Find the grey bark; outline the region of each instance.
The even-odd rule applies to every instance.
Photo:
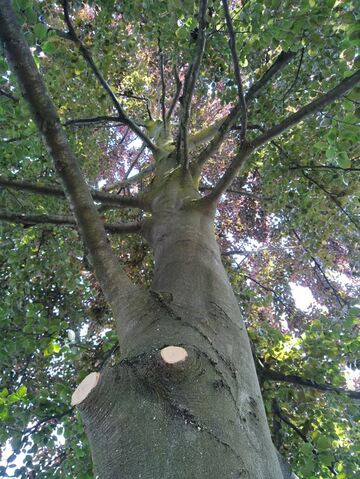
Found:
[[[198,202],[198,194],[192,185],[191,177],[181,181],[182,170],[177,170],[166,180],[155,180],[151,197],[152,218],[143,232],[154,250],[155,270],[151,294],[144,304],[137,304],[128,323],[133,325],[127,332],[124,359],[117,365],[102,372],[99,384],[79,406],[92,450],[96,477],[103,479],[125,478],[218,479],[281,479],[283,475],[270,435],[246,330],[235,298],[223,267],[213,229],[214,210]],[[190,356],[184,363],[172,366],[161,361],[159,350],[168,345],[183,346]]]

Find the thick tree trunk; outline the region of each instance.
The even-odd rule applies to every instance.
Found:
[[[120,364],[101,373],[99,383],[80,405],[93,456],[96,477],[103,479],[153,479],[157,478],[186,479],[190,478],[209,479],[279,479],[283,477],[275,450],[272,444],[248,339],[238,306],[222,264],[213,226],[214,210],[199,207],[192,181],[180,181],[176,172],[165,182],[155,181],[151,198],[153,216],[144,233],[154,250],[155,268],[152,292],[128,308],[129,319],[126,337],[120,337],[125,358]],[[188,352],[186,360],[173,364],[165,363],[160,350],[170,345],[180,346]]]

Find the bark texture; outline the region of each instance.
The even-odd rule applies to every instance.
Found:
[[[103,479],[167,478],[176,479],[195,478],[208,479],[279,479],[283,477],[277,456],[271,440],[248,339],[238,306],[222,264],[213,226],[214,211],[199,200],[190,175],[184,178],[182,170],[178,169],[165,178],[155,179],[148,197],[153,216],[143,231],[154,250],[155,262],[154,279],[150,295],[144,295],[144,302],[134,305],[127,322],[126,341],[123,332],[119,331],[125,357],[117,366],[103,371],[98,385],[79,406],[92,449],[96,477]],[[161,359],[160,349],[170,345],[182,346],[188,352],[188,358],[179,364],[167,364]]]

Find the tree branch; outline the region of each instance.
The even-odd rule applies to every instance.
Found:
[[[54,225],[76,227],[77,225],[75,218],[71,216],[50,215],[26,214],[11,212],[0,210],[0,220],[24,225],[25,226],[31,226],[41,224],[50,224]],[[141,223],[137,222],[130,223],[104,223],[104,227],[107,232],[120,234],[123,233],[137,233],[141,231]]]
[[[299,62],[297,70],[295,76],[294,80],[288,89],[287,89],[283,95],[283,99],[282,100],[283,104],[283,108],[287,96],[295,86],[298,80],[302,64],[305,50],[304,46],[301,50],[301,53]]]
[[[174,74],[176,86],[176,91],[169,109],[167,114],[166,117],[166,123],[169,123],[170,120],[172,115],[180,96],[182,85],[181,81],[180,80],[176,66],[174,66]]]
[[[195,87],[196,81],[198,77],[202,60],[205,47],[206,37],[206,24],[207,0],[199,0],[199,11],[198,16],[199,22],[196,53],[192,63],[189,66],[185,77],[183,94],[180,100],[181,107],[180,114],[180,124],[177,150],[178,158],[178,163],[182,163],[185,170],[187,170],[189,165],[188,150],[188,131],[190,119],[192,99]]]
[[[194,168],[199,175],[202,167],[208,158],[209,158],[218,150],[222,143],[225,137],[233,126],[234,126],[238,118],[239,114],[242,110],[242,106],[239,101],[232,109],[227,117],[221,122],[217,128],[212,140],[209,143],[200,153],[194,163]]]
[[[235,177],[239,172],[246,164],[246,161],[253,150],[248,147],[239,151],[239,152],[232,161],[227,169],[223,175],[210,193],[198,201],[211,202],[217,202],[221,196],[227,189],[230,185]]]
[[[150,101],[148,97],[144,96],[136,95],[131,92],[126,91],[123,92],[118,92],[117,95],[120,96],[127,98],[132,99],[143,101],[145,102],[146,106],[147,113],[150,120],[154,120],[153,119],[150,108]],[[141,124],[137,123],[139,126],[143,126]]]
[[[287,416],[283,414],[280,408],[276,399],[272,401],[272,412],[277,415],[280,419],[293,429],[302,439],[305,443],[310,443],[305,434],[294,424],[289,420]],[[314,448],[312,453],[316,454],[316,452]]]
[[[259,368],[259,373],[262,378],[266,380],[285,382],[297,385],[311,388],[326,392],[330,392],[340,394],[344,394],[352,398],[360,399],[360,391],[351,390],[334,386],[330,384],[325,384],[316,382],[297,375],[289,375],[283,374],[279,372],[265,367]]]
[[[137,174],[127,179],[122,180],[114,183],[104,188],[105,193],[106,192],[111,191],[115,189],[121,188],[130,184],[140,181],[155,171],[156,167],[156,164],[152,164],[145,168]]]
[[[227,189],[227,193],[242,196],[244,196],[259,200],[269,200],[274,199],[271,197],[263,197],[260,195],[258,195],[242,190]],[[199,191],[213,191],[213,187],[204,185],[200,185],[199,187]]]
[[[159,31],[158,42],[159,64],[161,83],[162,88],[160,101],[161,107],[162,118],[163,126],[164,130],[166,131],[167,124],[166,123],[165,98],[166,100],[166,87],[164,75],[164,55],[161,46],[160,37],[160,33]]]
[[[324,107],[342,96],[360,82],[360,69],[352,75],[344,79],[334,88],[298,110],[297,112],[291,115],[274,127],[266,131],[252,142],[252,148],[257,149],[272,139],[278,136],[285,131],[311,115],[320,111]]]
[[[132,170],[135,166],[144,152],[146,147],[144,144],[143,144],[132,162],[129,167],[124,176],[124,178],[125,182],[128,178]]]
[[[321,169],[340,170],[346,172],[355,172],[360,171],[360,168],[351,168],[353,167],[348,168],[344,168],[339,166],[327,165],[297,165],[293,166],[290,166],[289,169],[292,170],[304,170],[313,169],[313,170],[317,169]]]
[[[10,179],[0,176],[0,186],[22,191],[27,191],[38,194],[61,197],[65,198],[65,193],[61,187],[40,184],[19,180]],[[111,205],[118,207],[128,207],[141,208],[144,206],[142,203],[140,198],[136,197],[129,197],[114,195],[91,189],[90,192],[94,200],[101,202],[102,204]]]
[[[345,302],[341,299],[337,290],[332,284],[328,278],[320,263],[310,252],[304,245],[302,240],[298,233],[294,229],[293,231],[294,235],[299,243],[307,254],[309,254],[309,255],[315,266],[320,272],[326,283],[331,290],[332,290],[335,297],[341,308],[344,306]]]
[[[4,96],[9,99],[13,101],[14,102],[18,102],[19,100],[9,92],[6,91],[0,88],[0,95]]]
[[[64,126],[71,126],[73,125],[78,126],[82,126],[90,124],[90,125],[93,124],[106,122],[113,123],[123,123],[122,118],[119,116],[109,116],[103,115],[105,116],[100,116],[88,118],[72,119],[68,120],[63,123]]]
[[[124,305],[128,296],[135,293],[135,297],[143,294],[139,288],[133,285],[122,269],[110,246],[103,224],[84,178],[78,162],[69,144],[59,120],[57,112],[44,83],[20,28],[10,0],[0,0],[0,39],[3,43],[7,58],[17,78],[26,99],[30,107],[34,121],[42,134],[48,150],[54,162],[54,166],[62,181],[84,243],[90,254],[95,273],[113,310],[120,327],[126,327],[128,319]]]
[[[255,98],[261,89],[278,73],[288,64],[290,63],[292,59],[296,56],[296,52],[289,51],[285,52],[283,50],[279,55],[273,64],[264,74],[259,80],[252,85],[245,96],[246,103]]]
[[[301,108],[295,113],[287,118],[278,125],[266,131],[255,139],[251,144],[239,151],[238,155],[234,159],[211,193],[200,201],[209,201],[213,202],[218,200],[221,195],[230,185],[232,181],[241,168],[245,166],[247,159],[252,152],[285,131],[292,126],[298,123],[307,117],[317,112],[323,107],[334,101],[342,96],[353,87],[360,82],[360,69],[357,72],[341,81],[337,86],[325,94]]]
[[[324,192],[325,194],[337,207],[348,219],[356,228],[359,232],[360,230],[360,226],[357,221],[353,219],[353,218],[343,207],[336,197],[323,186],[316,180],[311,177],[310,177],[303,171],[302,170],[302,175],[312,183],[317,186],[320,190]]]
[[[227,0],[222,0],[223,7],[228,31],[229,35],[229,44],[231,52],[233,63],[235,77],[236,81],[239,100],[240,109],[241,113],[241,120],[240,147],[245,143],[247,124],[247,112],[246,101],[244,95],[241,75],[238,58],[236,50],[236,46],[235,35],[231,18],[228,5]]]
[[[289,306],[288,305],[273,289],[269,287],[264,285],[255,279],[248,275],[244,274],[244,277],[248,279],[256,284],[266,291],[272,293],[272,294],[276,300],[277,299],[287,310]]]
[[[79,49],[80,52],[87,63],[92,70],[95,76],[106,92],[111,100],[118,114],[121,121],[128,126],[132,131],[138,135],[153,153],[158,153],[158,148],[133,120],[129,118],[123,109],[109,85],[104,78],[94,62],[90,53],[79,38],[76,33],[70,17],[69,11],[68,0],[62,0],[65,22],[68,28],[68,33],[69,37]]]

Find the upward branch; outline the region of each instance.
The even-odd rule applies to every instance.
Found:
[[[312,101],[284,120],[282,122],[266,131],[252,142],[252,147],[258,148],[272,139],[278,136],[285,131],[303,120],[309,116],[322,110],[322,108],[338,99],[360,82],[360,69],[352,75],[342,80],[336,87]]]
[[[162,89],[161,94],[161,98],[160,100],[162,117],[163,127],[165,131],[166,129],[166,112],[165,108],[166,92],[166,86],[164,74],[164,55],[161,46],[161,41],[160,34],[159,32],[158,42],[159,64],[161,83]]]
[[[74,42],[78,47],[80,52],[87,63],[89,65],[98,81],[102,86],[108,95],[117,111],[120,121],[127,125],[131,130],[139,136],[148,147],[154,153],[158,152],[158,148],[133,120],[129,118],[123,109],[116,96],[94,62],[90,53],[78,37],[76,33],[70,17],[68,5],[68,0],[63,0],[64,19],[68,29],[68,38]]]
[[[240,70],[238,58],[236,48],[235,35],[231,18],[228,5],[227,0],[222,0],[225,17],[228,31],[229,35],[229,44],[233,61],[234,71],[237,86],[240,108],[241,106],[241,134],[240,132],[241,145],[244,145],[245,141],[247,124],[247,112],[246,101],[244,95]]]
[[[276,126],[266,131],[249,144],[237,154],[224,174],[220,179],[210,194],[206,197],[206,201],[217,201],[230,185],[233,180],[242,168],[246,165],[248,157],[258,148],[275,138],[288,129],[297,124],[309,116],[319,111],[325,106],[333,102],[342,96],[360,82],[360,69],[357,72],[341,81],[337,86],[328,92],[301,108],[295,113],[284,120]]]
[[[122,324],[127,320],[123,305],[119,304],[124,294],[128,295],[135,288],[122,270],[109,244],[103,223],[100,218],[88,187],[83,176],[77,160],[69,144],[59,119],[57,112],[40,75],[29,48],[21,31],[11,4],[11,0],[0,0],[0,38],[3,44],[9,62],[16,75],[24,95],[30,107],[34,120],[43,136],[47,148],[54,162],[55,168],[61,179],[84,242],[89,251],[96,274],[113,309],[115,314]]]
[[[173,69],[176,88],[175,94],[174,96],[166,116],[166,121],[167,125],[169,123],[180,96],[182,85],[178,73],[177,68],[175,65]]]
[[[207,10],[207,0],[199,0],[199,11],[198,15],[199,21],[199,25],[197,35],[197,46],[195,56],[192,63],[189,66],[185,77],[183,94],[180,100],[181,105],[180,116],[180,125],[178,143],[178,163],[182,162],[184,169],[187,169],[189,161],[188,154],[188,133],[191,111],[191,107],[196,81],[198,77],[202,60],[205,47],[206,37],[206,23],[205,19]]]
[[[232,109],[228,116],[218,120],[204,130],[202,130],[194,135],[189,142],[189,147],[211,140],[209,144],[200,153],[194,165],[194,169],[197,175],[208,158],[212,156],[216,152],[223,142],[226,136],[233,127],[242,109],[242,105],[240,100]],[[245,96],[245,104],[258,95],[259,91],[263,88],[295,57],[296,52],[281,52],[275,61],[259,80],[252,85]],[[247,125],[247,129],[251,129],[250,125]]]
[[[253,83],[245,96],[246,102],[248,102],[258,95],[259,91],[270,82],[270,80],[286,66],[296,56],[295,52],[290,51],[284,52],[283,50],[278,56],[275,61],[270,67],[257,82]]]

